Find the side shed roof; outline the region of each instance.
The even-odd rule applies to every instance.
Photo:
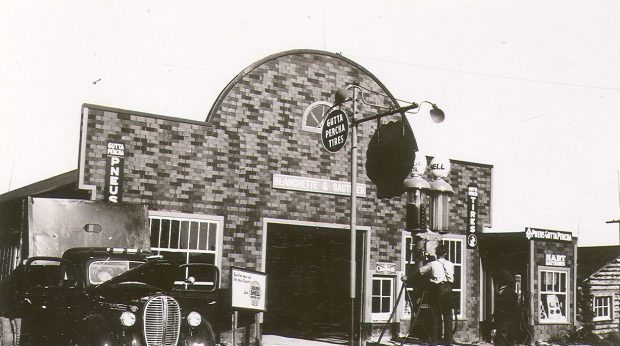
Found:
[[[620,246],[596,246],[592,247],[578,247],[578,280],[581,281],[585,280],[611,262],[620,257]]]

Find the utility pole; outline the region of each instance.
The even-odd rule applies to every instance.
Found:
[[[616,223],[619,225],[619,245],[620,243],[620,219],[616,219],[614,220],[606,221],[607,224]]]

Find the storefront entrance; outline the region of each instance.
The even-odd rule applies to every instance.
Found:
[[[263,333],[310,339],[320,339],[347,343],[350,328],[351,314],[349,286],[350,282],[350,232],[345,229],[326,228],[275,223],[268,225],[266,248],[266,272],[268,276],[267,289],[267,310],[264,315]],[[357,273],[358,300],[362,280],[364,232],[358,232],[357,241]],[[359,316],[359,303],[356,303],[356,316]],[[359,325],[359,318],[355,323]]]

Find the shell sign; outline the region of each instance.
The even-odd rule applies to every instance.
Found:
[[[434,177],[439,178],[446,178],[449,174],[451,167],[450,160],[442,157],[436,157],[432,159],[432,160],[429,166],[430,171]]]

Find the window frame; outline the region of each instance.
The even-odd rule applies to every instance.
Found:
[[[326,111],[334,105],[329,102],[325,101],[316,101],[305,108],[302,119],[302,130],[307,132],[318,133],[320,134],[322,129],[321,129],[323,121],[326,115],[326,112],[320,120],[319,118],[319,123],[317,127],[310,126],[306,125],[308,117],[313,109],[319,106],[324,106]]]
[[[214,264],[221,269],[223,241],[223,226],[224,218],[220,216],[168,212],[156,211],[149,211],[148,215],[149,219],[149,236],[154,218],[160,220],[160,227],[156,246],[151,245],[151,251],[158,254],[162,252],[186,253],[186,264],[191,253],[214,254]],[[208,225],[215,225],[215,238],[212,245],[216,246],[214,250],[206,249],[207,250],[197,249],[185,249],[178,247],[160,247],[162,230],[161,229],[161,220],[169,220],[171,225],[173,221],[182,222],[189,222],[188,229],[187,243],[190,244],[192,240],[192,223],[198,223],[198,230],[200,230],[200,224],[205,223]],[[181,232],[179,232],[179,243],[181,236]],[[201,239],[198,235],[197,242]],[[210,231],[208,226],[207,232]],[[207,244],[210,245],[207,239]],[[169,235],[171,234],[169,229]]]
[[[537,297],[538,298],[537,319],[538,323],[547,325],[552,324],[570,324],[571,318],[571,301],[570,296],[571,292],[570,288],[571,282],[570,273],[570,269],[565,267],[539,266],[538,270],[537,281],[538,288]],[[541,308],[543,300],[542,299],[545,294],[565,295],[564,301],[565,305],[565,314],[564,319],[553,319],[549,318],[543,319],[541,316]],[[553,282],[555,280],[553,274],[555,273],[559,274],[558,278],[564,277],[565,279],[564,288],[565,286],[565,292],[559,291],[548,291],[542,287],[542,277],[543,273],[551,273]],[[560,289],[562,287],[561,280],[559,282]]]
[[[594,315],[593,322],[606,321],[613,320],[613,295],[606,294],[604,295],[595,295],[592,300],[592,310]],[[599,315],[598,313],[599,309],[607,309],[608,312],[607,315]],[[608,303],[597,306],[597,300],[603,299]]]
[[[455,275],[456,275],[457,270],[460,270],[460,287],[451,289],[454,292],[459,292],[460,294],[459,305],[460,311],[457,317],[460,321],[466,319],[466,306],[465,302],[466,292],[466,285],[465,283],[467,263],[468,260],[465,247],[465,236],[453,234],[445,234],[438,243],[453,242],[460,248],[460,263],[455,263],[451,260],[454,259],[452,252],[457,248],[450,245],[448,246],[449,252],[448,257],[454,265]],[[413,238],[408,231],[403,231],[401,263],[403,269],[408,264],[413,262],[406,255],[413,255],[412,247],[414,246]],[[401,319],[411,319],[410,310],[406,302],[404,302],[402,308]]]
[[[391,275],[384,275],[376,274],[372,276],[372,281],[370,291],[370,296],[371,300],[370,305],[371,316],[372,322],[384,322],[388,320],[394,310],[395,294],[395,289],[396,283],[395,276]],[[373,301],[376,297],[380,299],[380,307],[384,307],[382,299],[388,297],[389,297],[389,303],[387,303],[388,308],[388,312],[373,312]],[[381,289],[382,290],[379,295],[374,295],[374,285],[375,281],[380,281],[380,283],[386,282],[390,283],[389,291],[389,295]],[[383,287],[381,283],[379,287]]]

